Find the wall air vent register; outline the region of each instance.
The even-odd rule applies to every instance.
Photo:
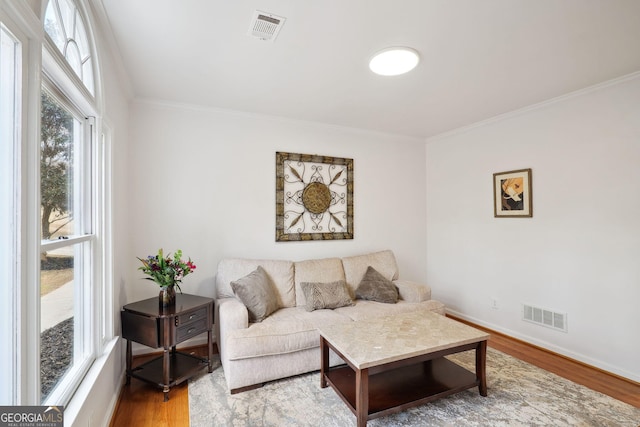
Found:
[[[525,304],[523,306],[523,320],[529,322],[561,331],[566,332],[568,331],[567,326],[567,313],[561,313]]]

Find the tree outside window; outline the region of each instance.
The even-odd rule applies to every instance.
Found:
[[[64,229],[69,232],[61,234],[64,236],[70,234],[73,218],[73,162],[74,120],[70,113],[64,109],[49,95],[43,91],[42,95],[41,126],[41,157],[40,161],[41,175],[41,204],[42,214],[41,219],[42,239],[47,240]]]

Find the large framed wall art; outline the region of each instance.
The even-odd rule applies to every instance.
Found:
[[[531,169],[522,169],[493,174],[494,202],[494,217],[532,217],[533,213],[532,206],[532,186]]]
[[[317,155],[276,152],[276,241],[336,240],[354,238],[353,217],[353,184],[354,178],[353,159]]]

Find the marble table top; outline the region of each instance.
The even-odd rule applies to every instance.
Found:
[[[321,335],[352,364],[359,369],[367,368],[464,345],[480,342],[489,339],[489,334],[454,320],[427,310],[414,312],[397,314],[392,316],[384,316],[370,320],[364,320],[321,326],[317,327]]]

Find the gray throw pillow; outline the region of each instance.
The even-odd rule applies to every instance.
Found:
[[[307,282],[299,283],[302,289],[305,297],[306,303],[305,309],[310,312],[319,309],[331,309],[354,305],[344,280],[338,281],[325,283]]]
[[[369,266],[359,285],[355,292],[356,298],[366,300],[375,301],[383,303],[397,303],[399,298],[399,294],[397,286],[372,267]]]
[[[247,308],[249,313],[249,321],[253,323],[260,322],[272,313],[278,309],[278,304],[277,297],[270,280],[265,270],[259,265],[256,270],[245,276],[230,283],[234,293]]]

